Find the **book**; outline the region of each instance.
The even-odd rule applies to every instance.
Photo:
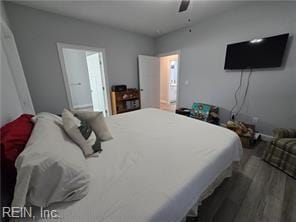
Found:
[[[205,121],[207,121],[210,113],[211,107],[210,105],[194,102],[192,106],[191,115],[191,117]]]

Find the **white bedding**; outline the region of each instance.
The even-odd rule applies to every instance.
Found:
[[[233,161],[239,161],[242,155],[242,147],[238,136],[229,130],[183,116],[155,109],[146,109],[110,117],[107,121],[114,139],[102,143],[103,152],[96,158],[87,159],[91,179],[88,196],[77,202],[51,205],[50,209],[57,209],[62,221],[68,222],[81,221],[88,222],[100,221],[117,222],[168,221],[180,221],[197,201],[200,196],[222,171],[231,165]]]
[[[79,200],[88,194],[88,187],[90,179],[88,167],[80,148],[67,136],[57,119],[53,120],[51,116],[41,117],[45,114],[40,114],[35,120],[34,128],[25,148],[17,158],[15,164],[17,171],[17,177],[14,192],[14,198],[12,202],[12,207],[23,207],[27,205],[32,205],[46,207],[56,202]]]

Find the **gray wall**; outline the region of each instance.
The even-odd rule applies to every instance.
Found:
[[[161,37],[156,40],[156,48],[159,53],[169,52],[174,50],[181,49],[179,106],[190,106],[194,100],[217,105],[222,107],[222,120],[226,121],[229,117],[227,110],[230,110],[234,103],[234,92],[239,83],[239,72],[235,71],[227,72],[223,70],[224,64],[226,44],[252,39],[256,37],[269,36],[289,32],[293,36],[290,40],[286,56],[287,58],[282,68],[269,69],[263,70],[255,70],[251,79],[247,101],[239,117],[243,120],[251,121],[253,116],[258,117],[257,129],[266,134],[270,134],[273,127],[296,127],[296,44],[295,40],[296,30],[296,2],[285,3],[267,2],[265,3],[254,3],[203,21],[193,26],[191,33],[184,29],[169,34]],[[184,81],[190,81],[187,86]]]
[[[234,104],[233,94],[239,82],[239,72],[233,71],[227,72],[223,69],[225,54],[226,44],[251,39],[256,37],[267,36],[288,32],[295,36],[296,30],[296,3],[290,2],[281,3],[277,2],[253,3],[205,20],[193,25],[191,33],[184,29],[171,33],[156,39],[156,47],[154,39],[145,36],[53,14],[5,2],[10,25],[15,36],[35,108],[37,112],[44,111],[59,113],[67,104],[66,94],[56,44],[58,42],[86,45],[106,49],[109,84],[126,84],[130,87],[138,87],[137,64],[137,54],[152,55],[181,49],[179,106],[191,106],[193,101],[200,101],[220,106],[222,121],[226,121],[229,116],[228,112]],[[296,127],[296,121],[296,49],[295,37],[292,37],[289,42],[286,59],[282,68],[262,70],[254,70],[246,103],[239,118],[250,122],[253,116],[260,118],[256,128],[265,133],[270,134],[273,127]],[[188,86],[184,83],[189,80]]]
[[[4,5],[2,1],[0,1],[1,14],[0,15],[2,16],[0,16],[3,20],[9,27],[9,23],[6,12]]]
[[[64,107],[68,106],[67,102],[66,91],[64,86],[62,74],[56,43],[60,42],[72,44],[77,44],[101,48],[105,48],[106,52],[107,68],[108,76],[110,85],[117,84],[126,84],[130,87],[138,87],[137,62],[137,55],[141,54],[154,55],[154,39],[146,36],[107,27],[96,24],[49,13],[10,3],[5,2],[5,6],[10,24],[15,37],[33,102],[36,112],[47,111],[55,113],[60,113]]]

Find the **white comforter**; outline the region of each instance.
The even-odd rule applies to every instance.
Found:
[[[191,207],[196,203],[200,196],[222,171],[231,165],[232,161],[239,161],[242,155],[242,147],[238,136],[232,131],[197,120],[156,109],[146,109],[110,117],[107,122],[115,139],[103,143],[103,152],[96,158],[91,158],[87,160],[91,176],[90,190],[87,196],[79,201],[66,204],[54,204],[49,209],[57,209],[62,221],[68,222],[79,221],[89,222],[100,221],[116,222],[167,221],[180,221]]]

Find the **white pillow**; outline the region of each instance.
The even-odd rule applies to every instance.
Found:
[[[46,118],[39,118],[35,125],[30,138],[23,152],[18,157],[15,164],[17,171],[17,179],[12,206],[17,207],[22,207],[26,205],[32,205],[41,207],[45,207],[57,202],[78,200],[84,197],[88,192],[89,183],[90,179],[87,166],[86,161],[81,150],[65,133],[62,127],[58,125],[51,120]]]
[[[88,111],[79,111],[73,110],[72,112],[76,115],[81,119],[86,120],[89,125],[91,126],[95,133],[100,139],[102,141],[107,141],[113,139],[113,138],[108,127],[106,123],[105,118],[102,112]]]
[[[62,119],[61,117],[51,113],[47,112],[41,112],[39,113],[33,117],[31,119],[32,122],[35,123],[39,120],[37,119],[47,119],[52,121],[57,124],[61,126],[63,125]]]
[[[63,126],[66,132],[72,140],[78,144],[82,150],[85,156],[88,157],[94,154],[94,153],[102,151],[101,146],[101,140],[97,137],[95,133],[91,127],[87,122],[86,120],[83,120],[76,117],[69,111],[65,108],[62,114]]]

